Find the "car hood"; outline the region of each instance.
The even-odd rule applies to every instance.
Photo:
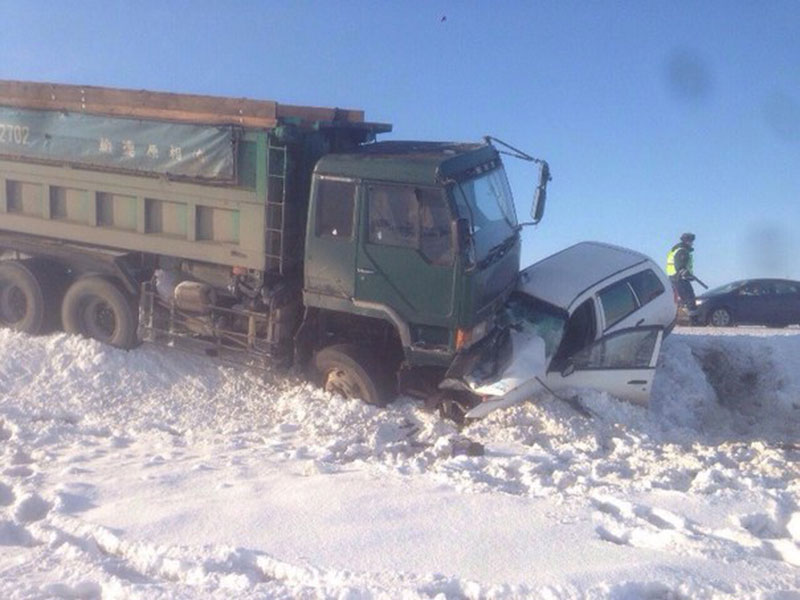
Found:
[[[571,313],[576,302],[584,292],[619,272],[649,260],[648,256],[632,250],[604,243],[588,241],[575,244],[528,267],[520,273],[518,290]]]

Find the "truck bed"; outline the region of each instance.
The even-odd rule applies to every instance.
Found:
[[[48,237],[54,240],[192,259],[217,264],[284,273],[302,262],[302,240],[310,172],[320,153],[333,151],[342,144],[351,147],[391,128],[388,124],[366,123],[361,110],[286,105],[271,101],[71,85],[0,80],[0,230]]]

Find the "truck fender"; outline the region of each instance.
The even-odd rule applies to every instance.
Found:
[[[410,328],[407,322],[401,318],[399,314],[392,308],[384,304],[369,302],[353,299],[353,304],[358,308],[373,313],[368,315],[386,320],[392,323],[398,333],[403,348],[409,348],[411,345],[411,339]]]

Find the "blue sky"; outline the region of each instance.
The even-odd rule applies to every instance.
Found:
[[[489,133],[550,162],[553,175],[545,218],[538,227],[524,230],[523,263],[530,263],[573,243],[589,239],[625,245],[644,252],[663,264],[666,252],[684,230],[696,233],[695,272],[711,286],[747,276],[785,276],[800,280],[800,4],[795,1],[763,2],[445,2],[310,2],[102,1],[48,2],[4,0],[0,6],[0,78],[86,84],[269,99],[288,103],[361,108],[369,120],[393,123],[394,131],[383,139],[433,139],[473,141]],[[536,175],[529,165],[511,161],[507,165],[520,216],[527,214]]]

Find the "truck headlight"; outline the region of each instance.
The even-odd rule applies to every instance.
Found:
[[[487,335],[489,328],[489,321],[486,320],[479,323],[470,329],[465,329],[459,328],[456,332],[456,350],[458,351],[466,348],[481,340]]]

